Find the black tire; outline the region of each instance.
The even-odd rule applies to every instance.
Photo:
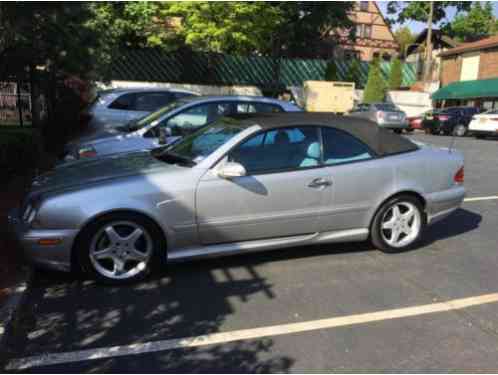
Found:
[[[406,195],[402,194],[394,197],[385,202],[377,211],[372,222],[370,230],[370,236],[372,244],[381,251],[387,253],[400,253],[415,248],[420,240],[421,236],[425,229],[426,225],[426,218],[421,201],[417,198],[411,195]],[[416,237],[410,243],[405,246],[399,247],[393,247],[387,243],[382,234],[382,220],[386,214],[387,211],[394,205],[398,203],[402,203],[404,202],[409,202],[417,209],[420,215],[420,229]]]
[[[465,125],[461,124],[457,124],[454,128],[453,127],[452,134],[456,136],[461,137],[465,136],[467,132],[467,128]]]
[[[394,133],[398,134],[402,134],[402,130],[400,129],[394,129]]]
[[[166,253],[161,253],[166,247],[164,236],[159,227],[149,219],[139,214],[125,212],[127,213],[117,213],[106,215],[92,222],[86,226],[78,237],[75,249],[76,255],[75,259],[81,271],[93,279],[105,284],[112,285],[121,285],[136,282],[142,280],[158,269],[166,264]],[[152,243],[152,253],[145,266],[140,272],[128,278],[120,279],[115,279],[107,277],[98,272],[90,258],[90,250],[92,242],[97,233],[111,223],[116,223],[118,222],[128,222],[133,223],[142,228],[147,232]]]
[[[477,139],[481,139],[480,140],[487,138],[486,137],[485,135],[475,135],[476,140]]]

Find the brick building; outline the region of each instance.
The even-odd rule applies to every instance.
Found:
[[[441,61],[441,71],[440,75],[441,89],[433,94],[433,99],[449,101],[453,104],[458,104],[477,105],[486,109],[498,108],[498,35],[474,42],[461,44],[457,47],[444,51],[440,53]],[[496,87],[496,92],[488,90],[491,87]]]

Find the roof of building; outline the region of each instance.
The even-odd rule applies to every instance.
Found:
[[[435,49],[449,47],[453,48],[458,46],[458,42],[446,35],[439,29],[433,29],[432,34],[433,48]],[[408,46],[407,51],[407,55],[414,53],[418,48],[420,44],[425,44],[427,36],[427,29],[423,29],[417,36],[413,43]]]
[[[335,128],[350,134],[366,144],[379,156],[383,156],[416,150],[418,147],[411,141],[377,125],[369,120],[348,116],[340,116],[329,113],[307,112],[295,112],[291,113],[280,113],[250,114],[231,116],[231,120],[235,119],[239,121],[239,126],[249,126],[258,125],[264,129],[282,128],[298,126],[321,126]]]
[[[455,55],[467,52],[476,51],[491,48],[498,46],[498,34],[490,37],[486,38],[473,42],[468,43],[464,43],[454,48],[444,51],[439,54],[442,56],[448,56]]]

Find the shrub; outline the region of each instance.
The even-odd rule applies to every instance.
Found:
[[[363,102],[368,103],[378,102],[382,102],[385,96],[386,86],[383,78],[378,59],[375,59],[370,65],[367,83],[365,89],[364,93]]]
[[[327,65],[325,75],[325,80],[330,81],[339,81],[337,67],[334,61],[332,60],[330,60]]]
[[[400,88],[402,84],[402,66],[401,61],[397,58],[395,58],[391,64],[391,67],[389,79],[389,89],[391,90],[395,90]]]

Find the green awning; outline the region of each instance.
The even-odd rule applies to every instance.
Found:
[[[466,99],[498,97],[498,78],[493,79],[463,81],[455,82],[441,88],[432,94],[432,100]]]

